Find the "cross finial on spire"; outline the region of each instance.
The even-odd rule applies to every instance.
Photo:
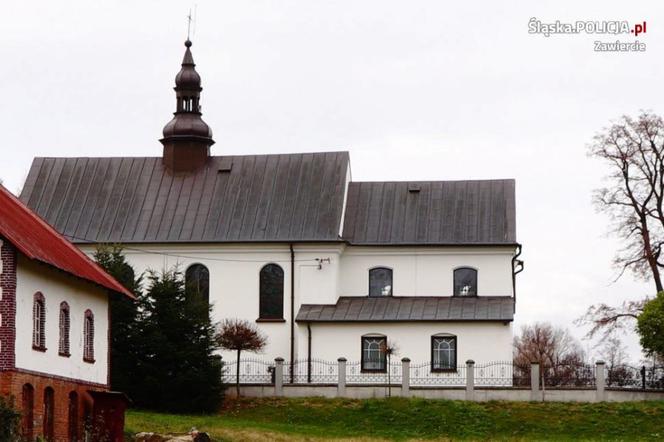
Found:
[[[188,42],[190,39],[191,24],[192,20],[191,9],[190,7],[189,13],[187,17],[188,21],[187,38]]]

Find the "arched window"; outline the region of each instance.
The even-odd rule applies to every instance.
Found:
[[[79,440],[78,433],[78,394],[74,391],[70,391],[68,398],[68,441],[75,442]]]
[[[279,265],[273,264],[267,264],[260,270],[259,285],[259,319],[283,319],[283,303],[284,281],[284,271]]]
[[[431,356],[432,354],[431,367],[431,371],[456,371],[457,363],[457,336],[442,334],[432,336],[431,341]]]
[[[209,304],[209,271],[207,267],[201,264],[193,264],[186,269],[185,276],[185,289],[188,297],[202,300],[207,304]]]
[[[46,441],[53,441],[54,439],[54,391],[52,387],[47,387],[44,391],[43,433],[43,435]]]
[[[361,371],[366,372],[386,372],[387,368],[387,337],[380,335],[368,335],[362,337]]]
[[[393,270],[385,267],[377,267],[369,270],[369,296],[392,296],[393,280]]]
[[[70,356],[70,312],[69,308],[68,303],[63,301],[60,305],[59,326],[59,355],[64,356]]]
[[[476,296],[478,292],[477,289],[477,270],[469,267],[462,267],[454,270],[454,296]]]
[[[86,310],[84,317],[84,353],[83,358],[85,362],[94,362],[94,315],[90,310]]]
[[[21,428],[22,434],[25,440],[32,440],[34,431],[34,389],[32,385],[27,383],[22,386],[22,406],[21,413],[22,417],[21,422]]]
[[[46,351],[45,340],[45,299],[42,293],[38,292],[34,295],[33,304],[33,349],[41,351]]]

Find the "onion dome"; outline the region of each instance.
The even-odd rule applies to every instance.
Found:
[[[182,68],[175,78],[176,89],[185,90],[201,91],[201,80],[200,76],[195,69],[195,65],[190,48],[192,44],[188,39],[185,43],[186,49],[182,64]]]

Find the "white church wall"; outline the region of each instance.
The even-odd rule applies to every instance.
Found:
[[[183,273],[191,264],[202,263],[208,268],[210,276],[210,301],[213,305],[212,317],[215,322],[227,318],[238,318],[257,323],[257,327],[268,336],[268,345],[265,351],[257,356],[262,358],[287,357],[290,353],[290,299],[291,289],[290,252],[288,244],[234,245],[178,245],[132,244],[124,252],[128,261],[138,274],[151,269],[157,271],[178,267]],[[295,315],[301,303],[336,303],[338,290],[339,255],[342,245],[295,245]],[[259,274],[262,267],[270,262],[280,265],[284,271],[284,322],[257,322],[259,315]],[[91,256],[95,249],[93,245],[81,245],[82,250]],[[235,355],[231,352],[221,352],[225,360],[234,359]]]
[[[357,247],[340,244],[296,244],[295,249],[295,315],[301,304],[334,304],[339,296],[366,296],[368,291],[368,268],[384,265],[394,268],[394,296],[449,296],[452,292],[452,272],[454,268],[467,265],[478,268],[478,284],[480,295],[511,295],[511,260],[514,248],[465,248]],[[258,322],[257,326],[268,336],[268,347],[257,357],[273,359],[278,356],[288,359],[290,355],[290,291],[291,287],[290,252],[288,244],[131,244],[123,252],[136,271],[171,269],[177,265],[183,273],[191,264],[200,263],[208,267],[210,275],[210,300],[213,305],[213,320],[220,321],[226,318],[241,318],[255,323],[259,316],[259,271],[267,263],[276,263],[284,269],[284,322]],[[304,357],[306,353],[306,326],[295,324],[296,357]],[[90,255],[94,252],[94,246],[83,244],[82,249]],[[224,359],[235,359],[234,353],[222,352]],[[511,349],[511,341],[506,346]]]
[[[17,271],[16,322],[16,368],[101,384],[107,384],[108,365],[108,296],[105,290],[30,260],[19,254]],[[45,328],[46,352],[37,351],[32,348],[33,316],[33,304],[34,294],[41,291],[45,299],[46,315]],[[67,301],[70,309],[70,357],[59,356],[59,319],[60,305],[62,301]],[[84,313],[89,309],[94,313],[94,364],[83,361]]]
[[[345,249],[341,263],[340,295],[349,296],[366,296],[368,292],[368,273],[370,268],[380,266],[393,268],[393,296],[451,296],[453,292],[453,272],[455,268],[467,266],[478,270],[478,296],[512,296],[512,276],[511,261],[514,254],[514,247],[451,247],[447,248],[381,247],[366,247],[350,246]]]
[[[467,359],[472,359],[479,364],[487,362],[512,360],[512,325],[499,322],[452,322],[444,323],[416,322],[414,323],[311,323],[312,341],[312,357],[328,360],[336,360],[340,357],[344,357],[349,361],[361,361],[361,336],[369,334],[379,334],[387,336],[388,343],[396,345],[398,351],[396,356],[399,360],[404,357],[410,358],[413,363],[423,363],[431,360],[431,335],[442,333],[455,335],[457,339],[457,365],[464,365]],[[300,355],[306,354],[306,343],[300,346]]]

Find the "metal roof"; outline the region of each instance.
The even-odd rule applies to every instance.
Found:
[[[499,180],[407,182],[352,182],[349,186],[343,232],[343,238],[352,244],[363,245],[414,245],[423,244],[432,245],[477,244],[485,245],[516,244],[515,203],[515,180]]]
[[[210,157],[206,165],[192,174],[174,175],[164,169],[161,157],[83,158],[35,158],[20,199],[55,228],[76,243],[85,241],[134,243],[183,242],[338,241],[349,156],[347,152]]]
[[[16,247],[16,249],[29,258],[47,264],[67,273],[132,298],[133,294],[126,289],[76,247],[69,242],[23,204],[0,184],[0,235]]]
[[[505,296],[463,297],[398,297],[387,296],[383,297],[340,297],[336,304],[302,304],[295,320],[301,322],[387,322],[410,321],[512,321],[514,313],[514,298]]]

